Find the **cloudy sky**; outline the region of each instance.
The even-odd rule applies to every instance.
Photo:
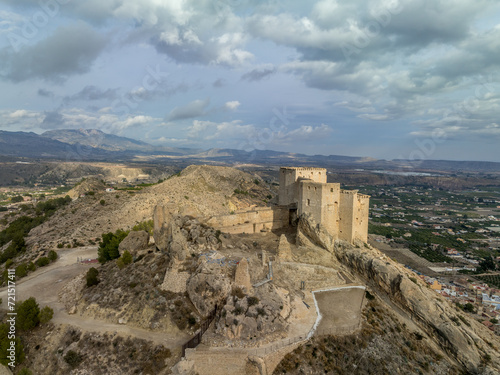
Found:
[[[315,154],[337,154],[383,158],[500,160],[500,93],[499,76],[500,54],[500,2],[496,0],[324,0],[317,1],[263,0],[85,0],[0,0],[0,130],[41,132],[64,128],[93,128],[158,144],[180,147],[266,149]]]

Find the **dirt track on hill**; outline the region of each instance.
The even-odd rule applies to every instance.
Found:
[[[121,324],[115,324],[76,315],[71,315],[66,312],[63,305],[58,300],[58,294],[64,285],[78,275],[87,270],[94,265],[77,263],[77,258],[95,258],[97,254],[97,247],[84,247],[59,251],[59,259],[54,263],[38,270],[16,283],[16,300],[20,301],[34,296],[41,307],[48,305],[54,310],[53,323],[70,325],[78,328],[83,331],[97,332],[101,333],[108,332],[116,332],[123,336],[132,336],[157,343],[172,349],[181,345],[190,337],[186,335],[172,334],[151,331]],[[2,298],[2,308],[7,308],[7,288],[0,289],[0,298]]]

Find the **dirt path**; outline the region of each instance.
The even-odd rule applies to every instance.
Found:
[[[78,258],[88,259],[97,257],[97,247],[84,247],[80,248],[62,250],[58,252],[59,258],[55,263],[37,270],[33,273],[16,283],[16,300],[21,301],[34,296],[41,307],[47,305],[54,310],[53,324],[65,324],[77,327],[84,331],[117,333],[124,336],[128,335],[162,344],[172,349],[181,345],[190,337],[182,334],[169,334],[161,332],[155,332],[135,327],[107,322],[79,316],[67,314],[63,306],[58,300],[58,294],[64,285],[82,272],[86,272],[93,265],[77,263]],[[7,309],[7,287],[0,288],[0,298],[2,298],[2,307]]]

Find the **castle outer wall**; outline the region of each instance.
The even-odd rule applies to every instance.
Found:
[[[263,207],[252,210],[233,213],[235,214],[211,216],[206,223],[216,229],[220,230],[225,233],[235,234],[242,233],[250,234],[251,233],[266,232],[283,228],[289,226],[289,207],[276,206],[272,207]]]

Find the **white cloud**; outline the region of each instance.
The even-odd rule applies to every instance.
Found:
[[[225,108],[229,110],[235,110],[242,104],[238,101],[229,101],[224,104]]]
[[[121,117],[106,111],[94,113],[77,108],[71,108],[59,111],[44,112],[21,110],[9,111],[5,110],[0,112],[0,120],[3,126],[10,127],[15,126],[25,130],[30,130],[75,129],[83,128],[90,129],[96,128],[111,133],[119,133],[125,130],[133,128],[147,128],[160,125],[163,119],[142,115],[130,115],[125,117]]]

